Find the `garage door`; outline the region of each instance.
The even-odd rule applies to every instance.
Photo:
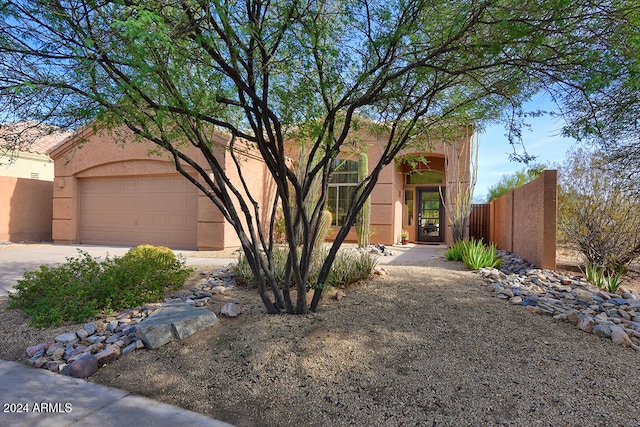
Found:
[[[80,243],[126,246],[131,246],[144,243],[167,246],[176,249],[197,249],[197,189],[182,176],[156,176],[150,177],[100,178],[79,179]]]

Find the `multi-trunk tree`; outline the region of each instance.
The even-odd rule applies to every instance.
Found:
[[[178,170],[205,194],[235,230],[258,282],[259,293],[268,313],[315,311],[334,258],[383,169],[399,151],[425,138],[434,126],[472,118],[479,121],[498,118],[506,109],[513,118],[530,95],[545,89],[557,94],[581,84],[584,73],[598,72],[597,63],[608,55],[610,37],[625,31],[626,17],[637,12],[635,2],[531,0],[432,1],[416,0],[273,0],[215,1],[193,0],[3,0],[0,7],[0,122],[33,119],[73,129],[92,124],[112,128],[124,126],[170,153]],[[305,286],[318,221],[327,201],[329,180],[341,154],[354,148],[349,134],[356,120],[376,127],[385,140],[379,160],[358,185],[323,266],[310,307],[306,300]],[[244,172],[238,152],[246,143],[259,154],[275,183],[277,201],[267,212],[270,222],[258,222],[263,208],[241,178],[239,185],[228,178],[214,153],[213,131],[229,135],[227,149],[242,178]],[[276,206],[281,205],[289,250],[288,270],[284,284],[275,283],[272,254]],[[304,132],[306,158],[312,159],[299,174],[285,152],[298,133]],[[184,147],[196,147],[206,161],[201,165],[186,154]],[[304,203],[319,183],[316,203]],[[293,302],[291,288],[298,287],[297,300]],[[186,172],[190,168],[198,172],[197,179]]]

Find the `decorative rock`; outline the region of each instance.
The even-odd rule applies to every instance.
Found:
[[[346,294],[342,290],[338,290],[334,296],[334,300],[335,299],[338,301],[340,301],[345,298]]]
[[[567,317],[567,321],[571,322],[569,323],[577,324],[579,319],[579,315],[578,311],[572,309],[566,313]]]
[[[236,304],[232,303],[227,303],[222,307],[221,312],[221,314],[227,317],[231,317],[234,318],[241,314],[241,310],[238,308]]]
[[[609,325],[605,324],[598,324],[593,327],[592,332],[593,333],[598,336],[602,338],[609,338],[611,335],[611,329]]]
[[[67,344],[77,340],[77,337],[75,333],[65,333],[59,335],[55,337],[55,341],[61,343]]]
[[[115,345],[111,344],[107,345],[105,349],[97,353],[95,356],[98,366],[102,366],[116,359],[120,356],[121,352],[120,348]]]
[[[215,314],[204,308],[200,308],[184,305],[178,306],[167,306],[157,310],[150,316],[137,325],[137,333],[144,343],[146,348],[151,349],[156,349],[169,342],[175,339],[183,339],[202,329],[204,329],[214,324],[218,320]]]
[[[42,350],[46,351],[54,342],[55,341],[48,341],[50,342],[46,342],[31,346],[26,349],[26,352],[29,358],[33,357],[35,354]]]
[[[78,338],[82,340],[83,339],[87,338],[89,335],[88,330],[87,332],[84,328],[79,330],[75,333]]]
[[[70,376],[77,378],[86,378],[92,375],[97,371],[98,367],[98,360],[96,356],[89,354],[85,354],[75,359],[72,363],[68,365],[63,369],[63,373]]]
[[[633,343],[622,327],[618,326],[611,326],[611,338],[614,343],[626,347],[630,347]]]
[[[93,335],[96,331],[96,324],[93,322],[89,322],[91,323],[86,323],[84,324],[84,328],[87,332],[89,335]]]
[[[577,324],[578,329],[582,330],[589,333],[593,331],[592,330],[595,324],[594,320],[590,317],[582,315],[580,315]]]
[[[211,289],[211,293],[215,295],[218,294],[222,294],[226,292],[227,290],[226,286],[218,285],[216,286],[215,286]]]

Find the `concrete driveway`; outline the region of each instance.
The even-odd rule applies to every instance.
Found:
[[[43,265],[54,265],[65,262],[67,257],[78,257],[78,248],[94,257],[99,257],[103,259],[107,256],[123,256],[131,247],[121,247],[86,245],[24,244],[0,245],[0,296],[5,295],[17,284],[18,280],[23,278],[24,272],[34,270]],[[186,265],[201,265],[224,266],[237,260],[226,258],[218,258],[186,257]],[[194,251],[183,251],[187,255]],[[178,255],[181,251],[173,251]]]

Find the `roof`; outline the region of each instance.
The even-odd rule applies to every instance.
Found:
[[[0,143],[1,151],[19,151],[42,154],[47,154],[47,151],[66,138],[73,133],[54,126],[48,125],[31,121],[25,121],[16,123],[0,124]]]

